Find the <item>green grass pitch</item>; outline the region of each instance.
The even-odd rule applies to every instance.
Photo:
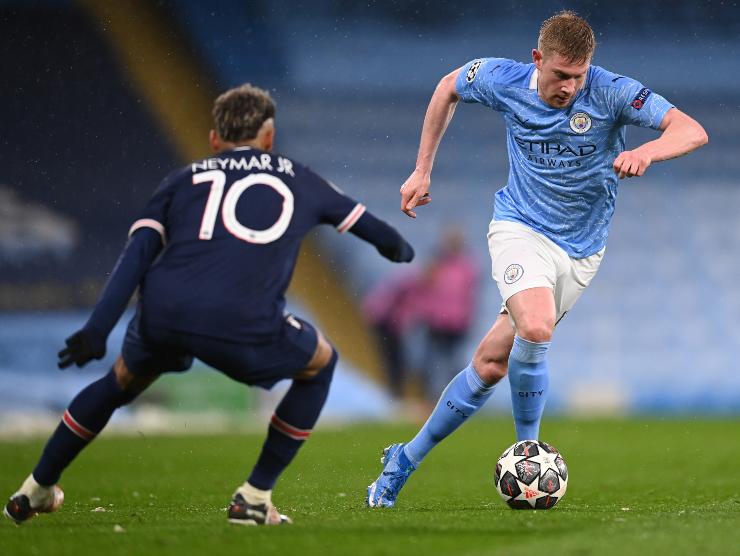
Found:
[[[67,499],[60,513],[38,517],[18,528],[7,519],[0,523],[0,554],[109,555],[153,554],[162,555],[258,555],[399,554],[494,555],[559,554],[579,555],[632,554],[737,554],[740,550],[740,420],[640,420],[608,421],[546,420],[541,437],[560,449],[569,465],[569,492],[553,511],[514,511],[505,506],[493,488],[492,475],[497,457],[514,439],[510,420],[474,419],[436,449],[412,478],[394,510],[365,509],[364,491],[380,470],[380,449],[392,441],[408,439],[415,429],[408,426],[367,425],[342,428],[319,427],[280,482],[273,496],[278,508],[295,519],[292,527],[260,528],[229,526],[224,511],[231,492],[245,477],[261,446],[261,435],[220,435],[189,437],[103,437],[94,443],[62,477]],[[0,441],[0,490],[9,496],[31,469],[43,444],[42,440]]]

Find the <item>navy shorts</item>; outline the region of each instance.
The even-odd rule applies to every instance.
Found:
[[[262,343],[238,343],[152,327],[142,325],[139,310],[129,324],[122,348],[122,357],[131,374],[142,376],[157,375],[168,372],[182,372],[188,370],[196,358],[239,382],[269,389],[278,381],[288,378],[305,369],[315,353],[318,341],[316,329],[308,322],[292,315],[285,315],[282,328],[273,341]]]

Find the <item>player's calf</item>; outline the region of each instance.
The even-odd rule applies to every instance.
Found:
[[[424,425],[414,438],[408,444],[394,444],[385,450],[382,460],[384,468],[380,476],[368,487],[367,504],[371,507],[392,507],[409,476],[435,446],[460,426],[481,407],[491,396],[495,387],[484,383],[471,363],[455,376],[442,394],[434,410]]]
[[[329,362],[312,378],[305,380],[294,379],[292,385],[281,401],[271,419],[267,437],[257,462],[248,479],[248,483],[257,488],[266,491],[271,490],[282,472],[288,466],[312,431],[327,398],[338,355],[333,349]]]
[[[279,513],[272,504],[271,499],[272,488],[283,471],[290,463],[312,431],[326,400],[338,357],[336,351],[332,349],[328,362],[317,372],[304,373],[295,378],[292,385],[276,409],[271,419],[267,437],[258,460],[247,481],[235,492],[228,509],[228,521],[233,524],[246,525],[276,525],[293,523],[288,517]]]
[[[494,358],[481,354],[476,353],[473,359],[473,365],[481,380],[488,385],[495,385],[507,375],[509,354],[499,358]]]
[[[516,336],[510,356],[509,367],[509,380],[511,391],[512,407],[516,431],[517,440],[537,440],[539,433],[539,429],[548,393],[549,373],[546,357],[551,342],[532,342]]]
[[[488,385],[496,384],[505,377],[508,371],[508,361],[514,338],[514,330],[508,314],[504,313],[499,316],[494,324],[479,344],[473,356],[473,367],[482,381]]]
[[[43,485],[53,485],[58,482],[62,472],[77,456],[103,429],[116,409],[129,403],[136,398],[140,390],[122,389],[115,371],[111,370],[100,379],[90,384],[77,395],[65,412],[59,425],[46,444],[40,460],[33,472],[33,476]]]

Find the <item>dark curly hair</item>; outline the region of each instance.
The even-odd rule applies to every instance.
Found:
[[[254,139],[265,121],[275,117],[276,108],[275,103],[267,91],[246,83],[238,87],[233,88],[223,93],[215,100],[212,113],[216,131],[221,139],[229,142],[236,143]]]

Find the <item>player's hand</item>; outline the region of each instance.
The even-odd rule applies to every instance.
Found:
[[[409,243],[402,239],[400,243],[392,249],[384,249],[378,248],[379,253],[387,259],[394,262],[411,262],[415,256],[415,252],[413,248]]]
[[[402,186],[400,190],[401,196],[401,210],[410,217],[416,218],[416,214],[413,209],[418,206],[423,206],[430,203],[432,199],[428,192],[431,184],[431,180],[429,174],[423,174],[415,170]]]
[[[91,331],[83,328],[65,340],[67,347],[58,352],[58,368],[65,369],[74,363],[79,367],[83,366],[93,359],[101,359],[106,353],[105,339],[101,339]]]
[[[652,162],[649,157],[636,149],[631,151],[625,151],[619,154],[613,164],[613,168],[619,179],[628,178],[636,176],[642,176]]]

